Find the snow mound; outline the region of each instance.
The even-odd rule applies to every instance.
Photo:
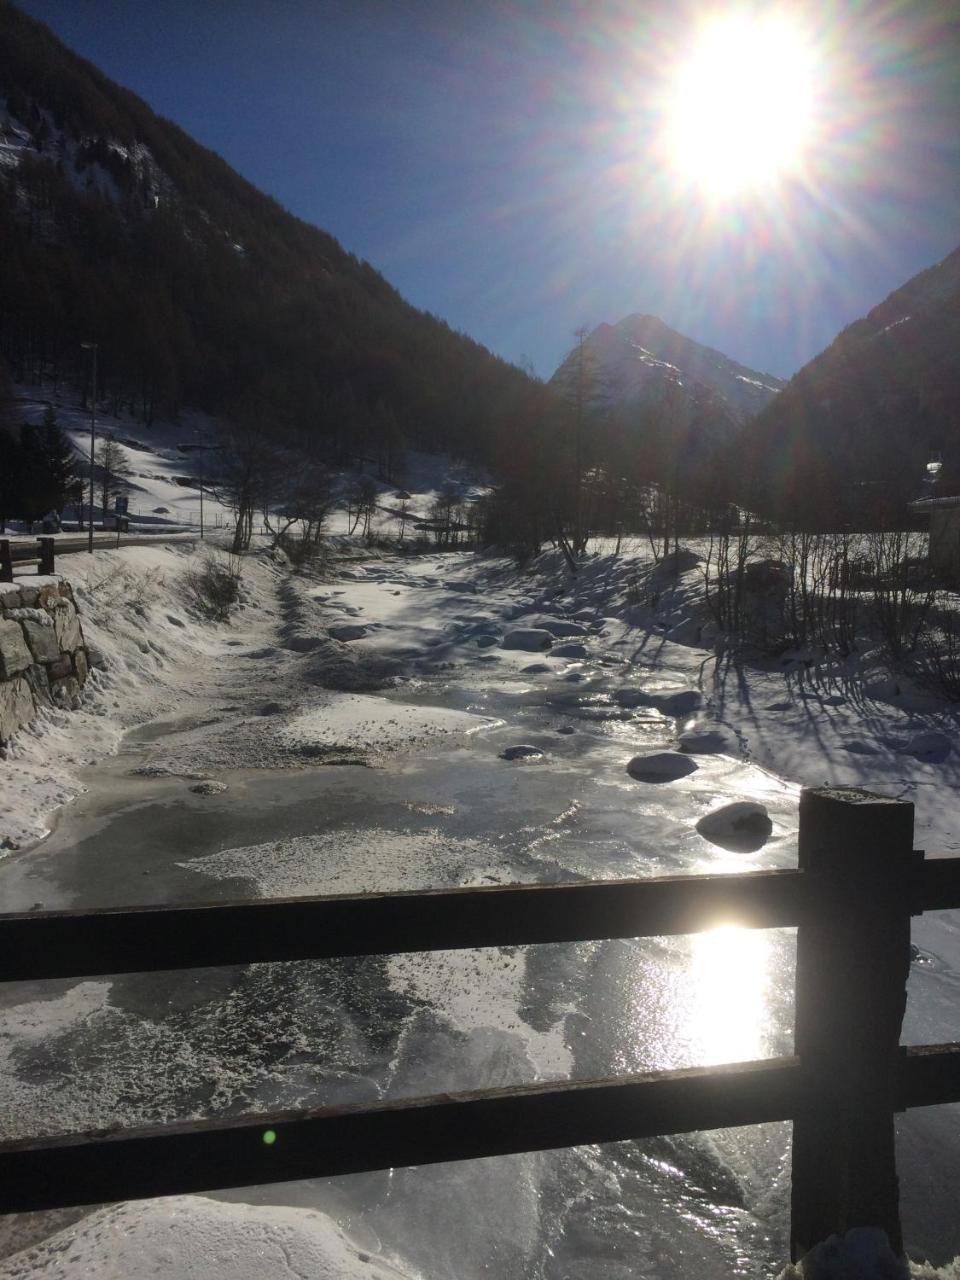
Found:
[[[227,791],[229,789],[227,784],[213,780],[203,780],[189,787],[189,791],[195,794],[203,796],[210,796],[220,794]]]
[[[765,807],[755,802],[742,801],[728,804],[708,814],[697,822],[696,829],[705,839],[725,849],[736,852],[752,852],[762,847],[772,834],[773,824]]]
[[[816,1247],[798,1264],[790,1264],[780,1275],[777,1280],[960,1280],[960,1257],[942,1267],[934,1267],[927,1263],[907,1263],[893,1255],[885,1232],[876,1228],[853,1228],[842,1237],[834,1235]]]
[[[501,647],[505,649],[538,652],[548,649],[552,646],[554,637],[551,632],[543,628],[519,628],[507,632],[501,643]]]
[[[475,732],[496,723],[490,718],[450,709],[407,704],[373,696],[356,694],[337,694],[322,706],[302,713],[281,729],[280,738],[289,749],[309,754],[338,749],[380,751],[397,748],[429,737]]]
[[[309,1276],[314,1280],[408,1280],[412,1273],[400,1270],[395,1264],[358,1248],[330,1217],[320,1212],[283,1207],[228,1204],[197,1196],[179,1196],[143,1202],[126,1203],[102,1209],[40,1244],[0,1263],[1,1280],[27,1280],[51,1276],[96,1276],[104,1280],[134,1280],[161,1275],[170,1280],[273,1280],[282,1275]]]
[[[632,758],[627,765],[627,772],[635,779],[650,783],[661,783],[673,781],[690,774],[698,769],[697,764],[686,756],[673,752],[663,752]]]

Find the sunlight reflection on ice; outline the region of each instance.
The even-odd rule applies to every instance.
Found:
[[[768,931],[722,926],[691,937],[690,1000],[687,1029],[694,1060],[705,1065],[756,1059],[765,1055],[765,1030],[769,1017],[767,997],[770,979],[771,939]]]

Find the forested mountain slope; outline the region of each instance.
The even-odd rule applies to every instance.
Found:
[[[331,236],[291,215],[178,128],[61,44],[47,28],[0,0],[0,351],[18,380],[66,380],[82,384],[91,363],[80,342],[99,343],[100,395],[146,420],[189,404],[229,416],[240,404],[264,432],[328,440],[343,451],[388,450],[403,442],[492,460],[510,434],[533,384],[524,374],[432,316],[415,310],[367,263],[348,253]]]
[[[940,492],[956,491],[960,484],[960,255],[958,248],[939,264],[915,276],[862,319],[847,327],[826,350],[798,372],[779,396],[746,427],[742,455],[752,471],[753,501],[783,518],[822,523],[841,513],[844,521],[873,523],[902,519],[906,504],[920,494],[925,464],[933,451],[943,453],[944,467]]]

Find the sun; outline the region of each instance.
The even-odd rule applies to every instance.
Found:
[[[784,17],[733,15],[713,18],[700,28],[693,45],[668,81],[664,100],[662,145],[671,169],[711,198],[723,199],[767,188],[802,169],[813,135],[816,65],[814,46],[802,29]]]

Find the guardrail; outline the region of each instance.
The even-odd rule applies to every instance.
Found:
[[[922,911],[960,907],[960,859],[926,861],[912,849],[913,805],[850,789],[820,788],[800,796],[799,869],[731,875],[503,887],[161,907],[0,915],[0,977],[17,980],[478,947],[550,943],[697,932],[722,924],[753,928],[797,926],[796,1056],[601,1080],[563,1081],[383,1103],[256,1115],[0,1143],[0,1211],[9,1212],[217,1189],[782,1120],[793,1120],[791,1251],[795,1259],[832,1233],[860,1225],[883,1226],[895,1250],[902,1248],[893,1139],[893,1113],[904,1108],[960,1101],[960,1044],[898,1047],[910,961],[910,916]]]

